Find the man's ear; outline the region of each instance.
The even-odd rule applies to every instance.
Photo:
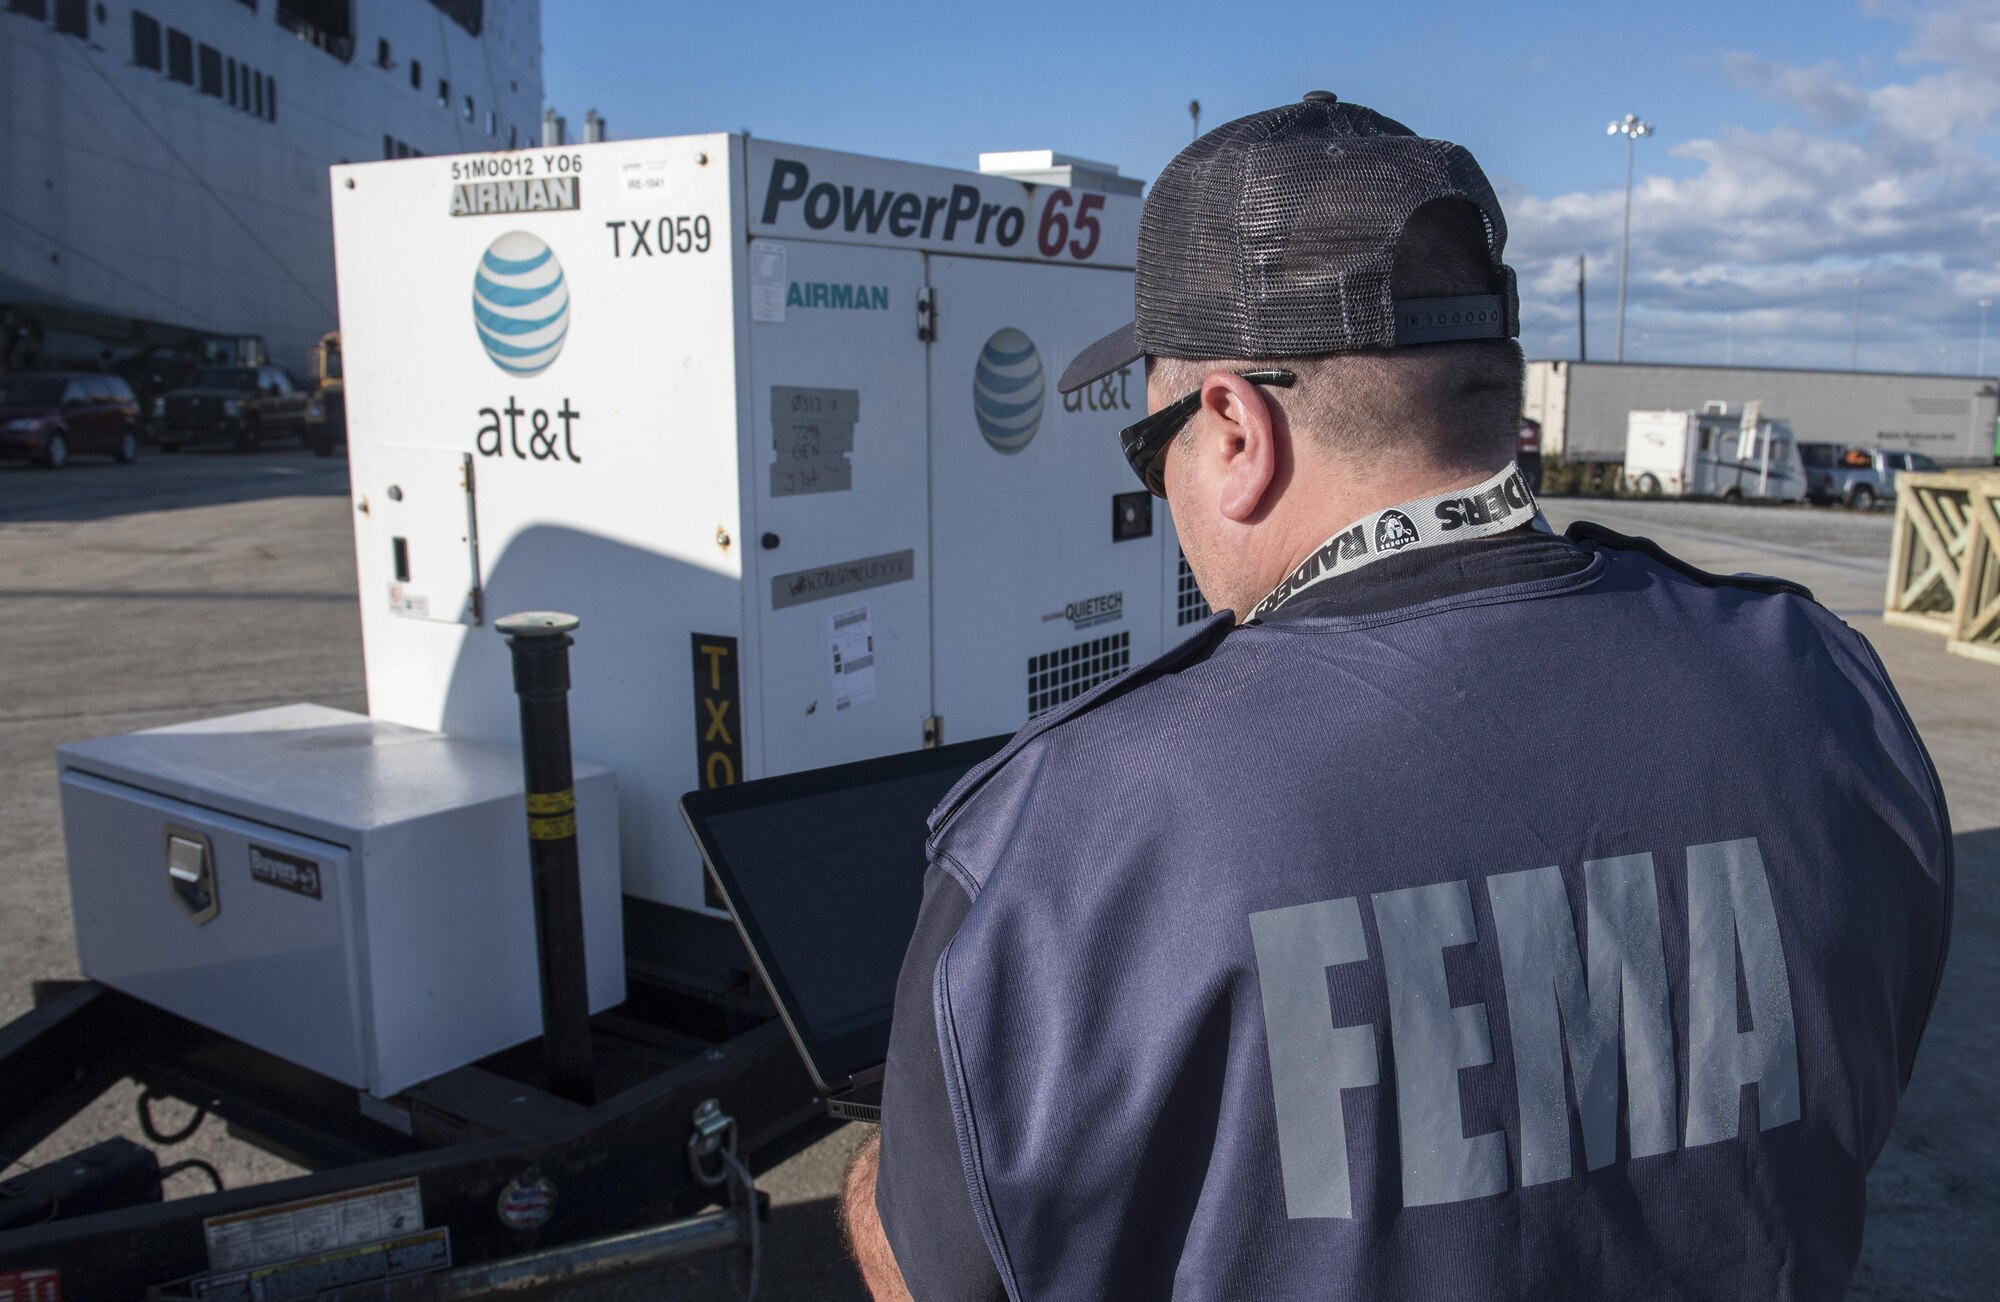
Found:
[[[1278,477],[1284,449],[1277,424],[1279,416],[1260,387],[1231,372],[1217,369],[1204,377],[1201,402],[1206,434],[1212,441],[1206,458],[1217,475],[1217,506],[1224,516],[1239,523],[1253,520],[1265,506]]]

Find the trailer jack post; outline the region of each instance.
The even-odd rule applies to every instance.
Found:
[[[593,1065],[577,844],[573,770],[567,699],[570,683],[568,651],[580,619],[567,613],[531,612],[504,617],[495,624],[511,649],[515,689],[519,699],[527,816],[543,1020],[543,1037],[551,1092],[585,1105],[594,1101]]]

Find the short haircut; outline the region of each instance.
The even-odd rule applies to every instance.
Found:
[[[1483,339],[1269,359],[1151,359],[1150,371],[1172,395],[1195,390],[1210,371],[1282,367],[1299,375],[1295,387],[1265,391],[1282,408],[1293,431],[1346,459],[1411,458],[1457,472],[1493,468],[1511,457],[1518,432],[1524,365],[1519,343],[1512,339]],[[1472,205],[1448,198],[1424,205],[1411,215],[1396,249],[1391,290],[1398,299],[1496,293],[1502,288],[1488,248],[1484,219]]]

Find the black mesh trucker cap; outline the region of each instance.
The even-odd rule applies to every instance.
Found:
[[[1401,123],[1320,90],[1296,102],[1228,122],[1197,139],[1166,166],[1143,206],[1138,239],[1135,321],[1089,346],[1068,366],[1057,387],[1068,393],[1146,357],[1265,359],[1463,339],[1515,337],[1520,332],[1514,273],[1502,261],[1506,231],[1497,197],[1473,156],[1459,145],[1418,137]],[[1488,293],[1396,301],[1390,291],[1395,248],[1407,219],[1422,206],[1440,199],[1461,199],[1482,214],[1493,271]]]

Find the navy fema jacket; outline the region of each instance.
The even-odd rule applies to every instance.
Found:
[[[1923,748],[1869,644],[1789,583],[1704,576],[1644,544],[1581,525],[1567,539],[1526,533],[1400,555],[1305,593],[1256,626],[1216,619],[1176,651],[1032,724],[938,808],[923,912],[900,981],[885,1092],[877,1207],[918,1302],[965,1298],[1826,1298],[1845,1292],[1861,1248],[1865,1175],[1889,1132],[1940,974],[1949,926],[1951,847],[1942,794]]]

